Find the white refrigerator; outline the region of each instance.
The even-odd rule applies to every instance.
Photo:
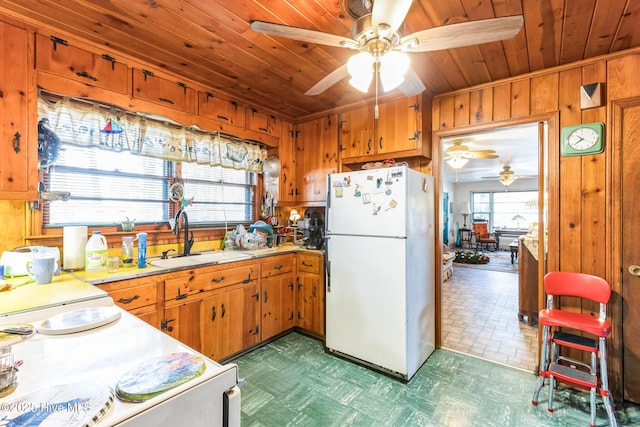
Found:
[[[326,298],[326,348],[329,352],[365,365],[378,371],[409,381],[435,348],[434,227],[434,185],[433,178],[404,166],[334,174],[328,176],[328,187],[326,227],[327,285]]]

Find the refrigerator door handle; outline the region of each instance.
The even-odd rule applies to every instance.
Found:
[[[326,288],[326,292],[329,293],[331,292],[331,271],[330,269],[331,263],[329,255],[329,242],[330,236],[325,237],[325,266]]]

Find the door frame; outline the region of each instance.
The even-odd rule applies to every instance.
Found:
[[[547,241],[545,254],[545,245],[538,245],[538,259],[547,262],[538,262],[538,308],[544,307],[544,300],[543,277],[546,272],[558,268],[559,262],[559,225],[558,221],[559,189],[559,118],[558,111],[550,114],[540,114],[522,118],[443,129],[432,132],[432,174],[435,180],[435,212],[439,213],[443,207],[441,203],[443,190],[441,177],[443,165],[441,139],[458,135],[491,131],[496,129],[521,125],[525,124],[546,123],[546,135],[539,134],[539,180],[538,184],[539,192],[539,206],[546,206],[546,217],[543,209],[539,209],[538,221],[540,230],[547,230]],[[442,344],[442,273],[441,268],[436,268],[435,274],[436,322],[436,348],[440,348]],[[435,251],[436,257],[436,265],[441,266],[443,238],[438,233]],[[538,324],[538,347],[537,362],[539,365],[541,342],[541,328]],[[442,226],[440,215],[435,214],[435,229],[440,230]]]
[[[640,107],[640,96],[612,102],[610,111],[611,116],[608,121],[611,125],[608,133],[609,137],[605,137],[610,156],[611,174],[611,211],[609,221],[611,225],[610,240],[611,261],[608,273],[612,290],[608,311],[613,326],[608,345],[609,370],[615,377],[610,380],[610,388],[614,396],[620,396],[624,399],[624,349],[623,322],[623,279],[625,266],[623,264],[623,239],[622,200],[623,196],[622,179],[623,119],[624,109],[634,107]]]

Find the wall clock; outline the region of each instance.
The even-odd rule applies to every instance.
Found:
[[[589,123],[569,126],[562,128],[561,143],[561,153],[565,156],[577,156],[602,153],[604,150],[604,124],[600,122]]]

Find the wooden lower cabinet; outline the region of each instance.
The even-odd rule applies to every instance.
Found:
[[[296,291],[294,272],[292,270],[282,274],[262,279],[262,302],[261,307],[262,317],[261,321],[262,329],[262,340],[268,339],[295,326],[295,295]]]
[[[135,279],[112,282],[97,286],[101,289],[107,292],[117,305],[157,328],[160,328],[159,315],[161,311],[161,303],[162,299],[158,296],[162,294],[162,276],[149,276]]]
[[[240,285],[228,290],[220,291],[203,301],[203,311],[201,312],[202,346],[201,352],[214,360],[219,360],[252,346],[260,341],[259,295],[258,284],[254,282],[249,285]]]
[[[297,315],[296,322],[297,326],[319,337],[324,338],[325,334],[325,319],[324,315],[325,299],[324,260],[322,255],[313,253],[305,254],[298,253],[297,258]]]
[[[192,269],[171,273],[164,276],[164,286],[160,293],[164,298],[163,317],[157,321],[161,330],[190,347],[217,361],[222,360],[254,346],[296,326],[319,338],[324,338],[324,259],[321,253],[310,253],[277,255],[263,258],[259,261],[246,261]]]
[[[165,306],[163,319],[161,321],[161,330],[186,345],[197,351],[202,352],[202,340],[201,319],[205,300],[194,298],[179,305],[169,306]]]

